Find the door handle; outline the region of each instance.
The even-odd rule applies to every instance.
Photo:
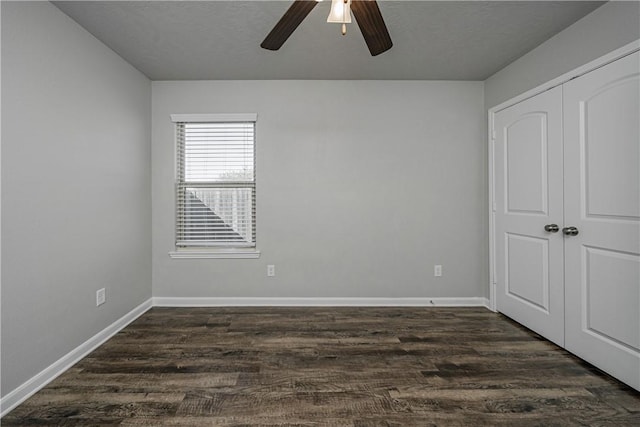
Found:
[[[548,224],[544,226],[544,230],[551,233],[555,233],[559,231],[559,226],[556,224]]]
[[[566,227],[562,229],[564,235],[571,236],[575,236],[579,234],[579,230],[575,227],[573,226],[569,226],[571,227]]]

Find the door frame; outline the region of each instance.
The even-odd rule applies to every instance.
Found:
[[[493,107],[488,110],[488,133],[487,137],[488,145],[488,155],[489,219],[489,307],[493,312],[497,312],[496,301],[497,283],[496,279],[495,228],[495,166],[494,162],[495,154],[495,129],[494,125],[496,113],[504,109],[558,86],[587,73],[636,52],[640,50],[640,39],[639,39],[572,70],[558,77]]]

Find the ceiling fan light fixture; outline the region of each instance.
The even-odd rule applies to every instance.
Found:
[[[393,44],[376,0],[357,0],[353,2],[349,0],[332,0],[332,11],[336,10],[338,17],[330,15],[327,21],[341,23],[343,36],[346,32],[346,24],[351,22],[351,12],[353,12],[357,23],[372,56],[376,56],[392,48]],[[265,49],[272,50],[279,50],[287,39],[320,1],[300,0],[295,0],[269,33],[260,46]]]
[[[331,6],[330,13],[327,19],[327,23],[338,23],[342,24],[351,23],[351,0],[332,0]]]

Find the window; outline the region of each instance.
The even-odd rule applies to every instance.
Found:
[[[193,249],[208,250],[225,249],[230,253],[229,249],[255,248],[255,202],[256,198],[255,173],[255,127],[256,115],[173,115],[172,119],[176,122],[177,139],[176,200],[176,247],[179,251]]]

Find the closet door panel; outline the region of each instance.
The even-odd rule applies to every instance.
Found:
[[[495,187],[494,192],[496,205],[495,222],[497,310],[560,345],[564,344],[563,253],[563,240],[561,233],[545,230],[545,226],[556,224],[561,227],[563,218],[561,96],[561,88],[555,88],[496,113],[494,127],[496,134],[494,154],[495,176]]]
[[[582,76],[563,85],[564,106],[565,186],[565,226],[577,227],[578,235],[565,235],[565,289],[566,307],[565,340],[567,349],[635,388],[640,389],[640,55],[635,53]]]

